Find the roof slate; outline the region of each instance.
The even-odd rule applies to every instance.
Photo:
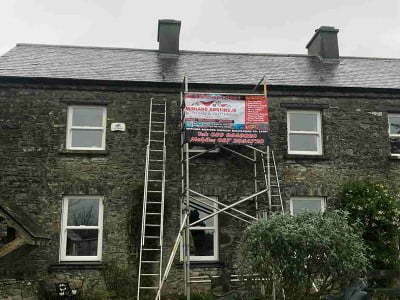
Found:
[[[180,83],[186,74],[191,83],[220,84],[233,84],[256,85],[264,75],[270,85],[306,86],[353,87],[366,88],[400,88],[400,59],[367,58],[353,57],[342,57],[336,62],[323,62],[317,57],[302,55],[255,54],[241,53],[226,53],[183,51],[176,57],[171,57],[159,55],[158,51],[133,49],[46,45],[34,44],[19,44],[0,58],[0,76],[8,76],[38,78],[80,79],[97,80],[128,81]]]

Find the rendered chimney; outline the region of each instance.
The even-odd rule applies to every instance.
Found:
[[[339,30],[333,27],[329,26],[321,26],[320,28],[315,30],[315,33],[309,42],[306,47],[308,50],[308,55],[313,56],[317,56],[323,59],[339,59],[339,54],[338,41],[337,34]]]
[[[179,54],[179,38],[181,23],[181,21],[168,19],[163,19],[158,21],[158,35],[157,40],[159,43],[159,53],[175,54]]]

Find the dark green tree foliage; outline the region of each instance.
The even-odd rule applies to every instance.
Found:
[[[334,211],[325,214],[305,213],[297,216],[281,215],[276,215],[267,220],[261,220],[247,229],[243,237],[241,253],[241,271],[250,284],[257,286],[264,285],[267,293],[271,292],[272,282],[275,282],[277,293],[281,295],[282,287],[288,299],[317,299],[321,295],[325,295],[334,290],[338,290],[347,285],[353,280],[365,274],[368,266],[365,247],[360,233],[348,224],[347,215],[341,212]]]
[[[344,184],[340,195],[341,201],[340,200],[341,209],[348,211],[351,222],[359,224],[363,232],[363,237],[369,247],[368,255],[374,269],[399,269],[399,255],[398,244],[400,224],[400,213],[399,206],[394,193],[389,192],[388,188],[382,184],[358,181]]]

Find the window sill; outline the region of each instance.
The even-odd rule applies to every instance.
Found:
[[[104,266],[102,262],[61,262],[58,264],[54,264],[49,266],[48,269],[49,272],[55,271],[74,270],[100,270],[104,268]]]
[[[101,155],[105,156],[109,154],[109,151],[107,150],[75,150],[63,149],[58,152],[58,153],[64,155],[92,155],[97,156]]]
[[[323,161],[328,160],[330,159],[326,156],[324,155],[313,155],[295,154],[285,154],[284,157],[285,159],[290,160],[316,160]]]

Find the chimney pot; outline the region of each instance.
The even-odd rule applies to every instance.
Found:
[[[339,53],[337,33],[340,31],[334,27],[328,26],[322,26],[314,31],[316,32],[306,46],[308,50],[308,55],[313,56],[317,56],[323,59],[339,59]]]
[[[168,19],[163,19],[158,21],[158,35],[157,40],[159,43],[159,53],[175,54],[179,54],[179,38],[181,23],[181,21]]]

